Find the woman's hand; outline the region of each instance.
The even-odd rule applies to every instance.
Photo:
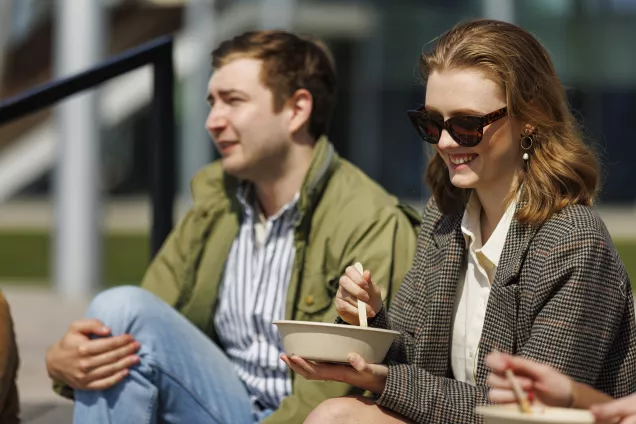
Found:
[[[340,279],[339,283],[340,287],[336,295],[335,304],[337,312],[343,320],[351,325],[359,325],[357,301],[359,299],[367,304],[367,316],[371,318],[377,315],[382,308],[382,301],[380,288],[375,285],[372,280],[370,270],[365,270],[362,275],[353,265],[346,268],[345,273]]]
[[[487,384],[492,387],[489,392],[489,399],[496,403],[514,403],[516,399],[511,384],[504,374],[507,369],[512,369],[522,389],[527,392],[533,392],[536,400],[548,406],[565,407],[570,407],[573,400],[573,383],[570,378],[547,365],[538,363],[521,357],[494,352],[488,355],[486,359],[486,365],[492,370],[487,379]]]
[[[372,364],[368,364],[359,354],[351,353],[348,358],[351,366],[346,365],[308,361],[298,356],[293,355],[290,357],[285,354],[281,355],[281,359],[295,372],[300,375],[309,380],[324,380],[342,382],[348,384],[379,394],[383,393],[385,388],[388,371],[388,367],[384,365]]]
[[[632,424],[636,424],[636,393],[607,403],[594,405],[590,407],[590,410],[598,422],[609,423]]]

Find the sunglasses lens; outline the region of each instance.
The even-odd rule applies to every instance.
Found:
[[[427,142],[432,144],[436,144],[439,140],[441,135],[441,129],[440,125],[433,120],[427,117],[421,115],[414,118],[413,123],[421,137]]]
[[[449,119],[448,124],[450,134],[457,143],[463,146],[470,147],[476,146],[481,140],[482,136],[480,122],[480,118],[469,116],[459,116]]]

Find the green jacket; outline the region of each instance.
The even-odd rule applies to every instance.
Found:
[[[374,280],[389,295],[385,302],[390,303],[413,260],[420,221],[419,215],[410,208],[398,204],[397,200],[350,163],[338,157],[332,146],[324,136],[317,143],[311,164],[302,186],[298,203],[300,217],[295,226],[295,254],[286,303],[286,319],[332,323],[337,316],[333,301],[340,277],[347,266],[359,261],[373,273]],[[225,262],[239,228],[242,210],[236,195],[238,180],[224,173],[219,162],[214,162],[201,170],[191,182],[193,206],[170,235],[146,272],[142,286],[159,296],[179,311],[218,344],[214,326],[213,312],[217,303]],[[282,423],[289,424],[302,423],[311,410],[325,399],[354,393],[355,389],[342,383],[307,380],[293,376],[292,394],[283,401],[279,409],[264,421],[269,424]]]

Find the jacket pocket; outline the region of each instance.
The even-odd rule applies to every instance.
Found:
[[[297,301],[297,309],[304,315],[306,319],[315,320],[322,320],[325,311],[332,306],[338,286],[339,276],[325,276],[321,274],[311,278],[307,278],[302,291]]]

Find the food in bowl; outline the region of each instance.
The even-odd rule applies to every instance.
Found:
[[[527,424],[531,423],[552,424],[593,424],[595,421],[594,417],[590,412],[586,410],[566,408],[546,407],[532,407],[532,413],[524,413],[520,411],[518,405],[513,404],[507,405],[498,405],[478,406],[475,410],[476,413],[483,416],[485,424]]]
[[[348,363],[348,354],[356,353],[369,363],[381,363],[386,355],[393,341],[399,332],[391,330],[336,324],[287,320],[273,321],[278,328],[282,340],[285,353],[290,356],[295,355],[312,361],[325,362]]]

